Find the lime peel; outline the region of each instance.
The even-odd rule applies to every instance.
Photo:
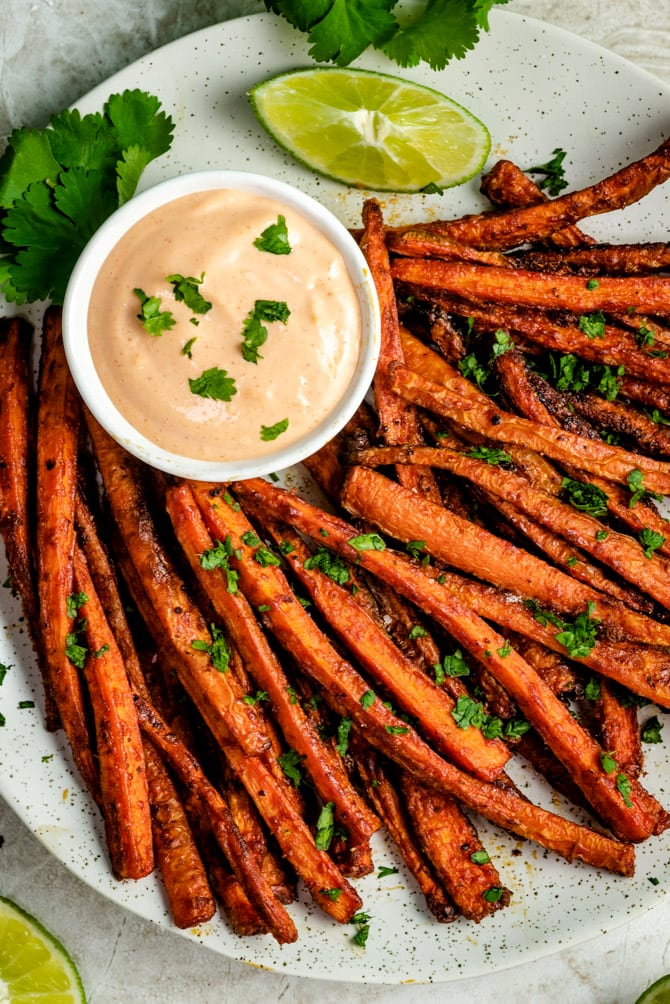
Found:
[[[634,1004],[670,1004],[670,974],[666,974],[657,980],[644,991],[636,1000]]]
[[[465,183],[483,168],[492,142],[487,127],[463,106],[432,88],[391,75],[363,69],[320,67],[290,71],[270,78],[254,86],[248,94],[257,119],[278,145],[313,171],[346,185],[380,191],[419,192],[429,186],[442,189]]]
[[[81,979],[74,962],[65,948],[39,921],[10,900],[0,895],[0,1002],[8,1004],[21,1004],[39,999],[40,1004],[85,1004],[86,998]]]

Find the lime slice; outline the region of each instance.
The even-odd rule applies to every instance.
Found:
[[[391,75],[358,69],[321,67],[283,73],[258,84],[248,94],[258,120],[278,144],[314,171],[351,186],[384,191],[417,192],[431,185],[446,188],[465,182],[482,168],[491,146],[487,128],[467,110],[440,92]]]
[[[63,946],[34,918],[6,898],[0,897],[0,1002],[6,1004],[85,1004],[85,993],[77,970],[71,958]]]
[[[666,974],[656,981],[641,994],[634,1004],[670,1004],[670,974]]]

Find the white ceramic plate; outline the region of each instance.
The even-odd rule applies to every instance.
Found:
[[[477,925],[459,921],[446,927],[433,921],[392,847],[379,840],[376,845],[376,865],[397,865],[400,873],[379,880],[373,875],[358,883],[372,926],[365,950],[351,944],[352,928],[335,925],[304,901],[291,908],[301,931],[297,945],[278,948],[269,938],[239,939],[219,919],[187,935],[222,954],[259,966],[307,977],[383,983],[447,981],[509,967],[593,937],[655,904],[670,884],[670,834],[639,848],[635,878],[619,879],[544,853],[541,848],[516,841],[482,823],[479,829],[506,885],[514,891],[512,906]],[[654,148],[670,131],[670,93],[660,82],[622,60],[563,31],[504,11],[493,11],[490,31],[470,55],[438,74],[419,66],[404,75],[445,91],[489,125],[493,139],[491,160],[508,155],[524,168],[549,159],[555,146],[567,149],[566,172],[572,186],[580,188]],[[158,95],[177,123],[173,150],[146,171],[144,186],[184,170],[246,169],[287,180],[320,199],[348,225],[358,225],[364,194],[315,177],[279,151],[256,123],[244,94],[251,85],[271,74],[310,63],[303,38],[275,16],[257,15],[207,29],[168,45],[114,76],[80,102],[81,111],[97,111],[111,92],[139,86]],[[162,926],[171,928],[159,879],[117,884],[110,875],[98,817],[73,770],[61,737],[44,732],[40,681],[12,597],[4,590],[1,599],[0,661],[12,666],[0,691],[0,706],[7,723],[0,731],[0,792],[35,833],[59,859],[102,894]],[[615,239],[665,239],[670,221],[670,198],[663,188],[625,212],[589,223],[592,234]],[[440,196],[382,196],[389,222],[472,211],[483,205],[475,182]],[[647,746],[647,787],[670,806],[670,761],[666,746]],[[546,788],[521,768],[516,778],[530,796],[547,804]],[[360,60],[362,66],[394,73],[398,68],[372,53]],[[23,700],[36,700],[35,710],[17,708]]]

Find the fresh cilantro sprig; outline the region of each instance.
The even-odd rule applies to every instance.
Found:
[[[61,305],[72,269],[87,241],[114,210],[132,197],[145,166],[170,148],[174,126],[157,98],[139,90],[127,90],[109,97],[101,113],[82,115],[77,110],[66,110],[53,117],[45,129],[18,129],[11,132],[5,152],[0,159],[0,233],[3,255],[0,259],[0,288],[8,300],[18,304],[49,299]]]
[[[532,174],[539,174],[543,176],[537,183],[537,187],[548,192],[549,196],[558,196],[562,190],[569,186],[565,176],[565,171],[563,166],[563,162],[566,156],[566,152],[560,148],[555,148],[551,159],[542,164],[526,169],[527,173]]]
[[[379,49],[401,66],[414,66],[423,61],[435,69],[443,69],[451,59],[460,59],[477,44],[481,31],[488,31],[488,15],[493,6],[506,0],[430,0],[396,17],[393,10],[398,0],[265,0],[267,9],[286,18],[297,29],[308,34],[311,57],[319,62],[333,62],[340,66],[348,65],[370,46]]]

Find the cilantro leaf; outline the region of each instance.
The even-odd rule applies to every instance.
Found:
[[[559,148],[553,149],[553,157],[545,163],[527,169],[527,173],[532,174],[541,174],[545,176],[537,183],[537,187],[548,192],[552,196],[557,196],[564,188],[568,187],[568,183],[565,179],[565,175],[563,166],[563,162],[566,156],[566,152]]]
[[[311,28],[308,40],[311,44],[310,55],[317,61],[331,61],[341,66],[347,65],[357,58],[369,45],[379,46],[397,27],[397,23],[390,10],[396,0],[334,0],[325,16]]]
[[[133,195],[144,167],[170,147],[174,125],[161,108],[158,99],[139,90],[111,95],[102,113],[82,114],[67,110],[54,116],[45,130],[19,129],[12,132],[0,163],[0,208],[8,210],[0,224],[0,245],[6,256],[0,263],[0,288],[8,300],[19,303],[50,299],[57,304],[62,303],[67,282],[77,259],[90,237],[116,208]]]
[[[379,46],[387,56],[402,66],[414,66],[424,60],[434,69],[439,70],[444,68],[450,60],[463,58],[468,50],[474,47],[479,38],[479,27],[470,4],[448,0],[431,0],[409,25],[399,28],[392,37]]]
[[[261,232],[260,236],[253,241],[253,245],[260,251],[278,255],[290,254],[291,250],[285,216],[280,214],[277,218],[277,222],[268,226]]]
[[[189,378],[189,385],[192,393],[202,397],[229,402],[237,391],[234,379],[228,376],[227,371],[215,366],[206,370],[197,378]]]
[[[288,429],[289,423],[288,417],[277,422],[270,426],[261,425],[260,436],[261,440],[265,442],[273,441],[274,440]]]
[[[327,851],[332,841],[335,830],[334,803],[331,801],[324,804],[317,819],[315,839],[315,845],[318,850]]]
[[[176,322],[174,317],[170,311],[162,311],[160,298],[156,296],[149,296],[140,288],[135,288],[133,291],[140,301],[140,313],[136,315],[141,322],[145,330],[152,336],[159,336],[174,326]]]
[[[198,288],[204,282],[204,271],[199,278],[191,276],[187,277],[176,273],[168,276],[167,280],[173,285],[175,301],[184,303],[193,313],[202,314],[207,313],[212,307],[212,303],[203,297]]]
[[[304,563],[305,570],[317,569],[327,576],[339,585],[344,585],[348,583],[350,579],[350,572],[349,567],[346,562],[342,558],[323,547],[319,547]]]

